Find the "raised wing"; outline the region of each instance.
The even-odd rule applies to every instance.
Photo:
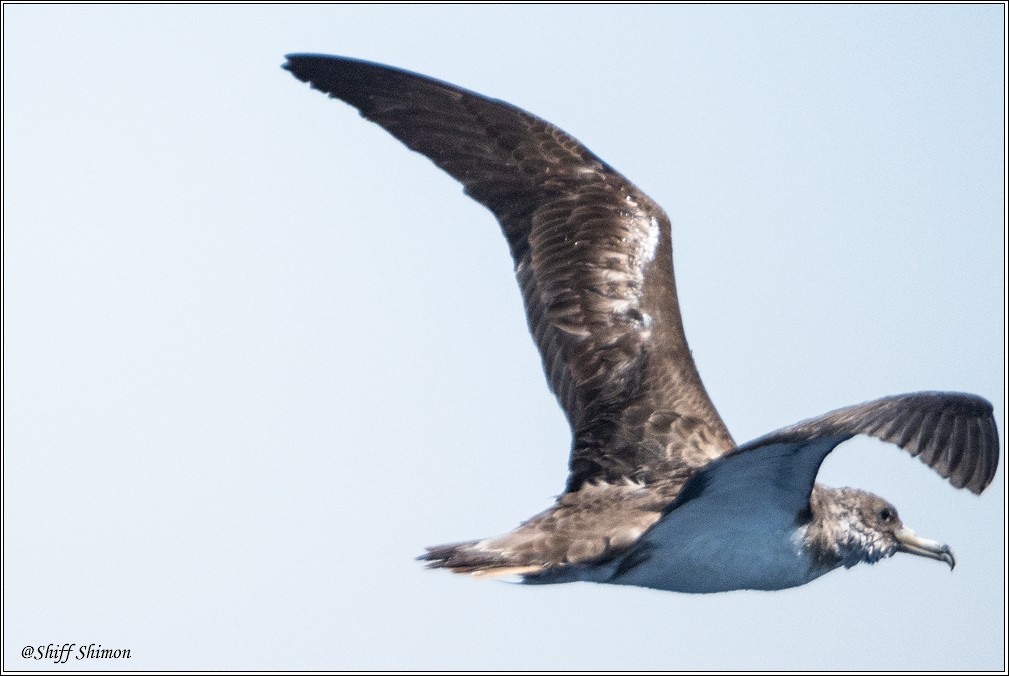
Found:
[[[513,106],[420,75],[382,65],[342,57],[290,54],[284,68],[315,88],[348,103],[462,183],[466,193],[494,212],[510,245],[531,331],[539,348],[549,383],[567,415],[574,437],[567,490],[577,490],[587,480],[617,481],[629,477],[646,482],[675,465],[699,466],[733,448],[734,443],[704,389],[684,337],[673,276],[670,227],[666,215],[651,199],[562,130]]]
[[[957,488],[966,488],[978,495],[991,483],[997,468],[999,455],[999,441],[991,403],[978,396],[960,393],[921,392],[893,396],[839,409],[779,430],[743,445],[729,456],[742,456],[757,452],[760,448],[782,444],[802,444],[813,440],[830,438],[836,440],[816,461],[809,479],[810,487],[823,457],[839,443],[859,434],[868,435],[899,446],[932,468]]]

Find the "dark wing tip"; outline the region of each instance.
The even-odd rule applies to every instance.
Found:
[[[358,63],[364,65],[377,65],[366,61],[349,57],[316,53],[291,53],[285,55],[286,62],[281,66],[300,79],[307,80],[313,71],[321,68],[330,67],[335,64],[352,63]]]
[[[397,72],[397,69],[353,58],[311,53],[296,53],[286,55],[287,61],[281,66],[299,80],[309,83],[314,88],[335,96],[370,72]]]
[[[937,427],[935,439],[945,439],[945,448],[936,446],[935,462],[927,463],[958,488],[965,488],[978,495],[992,482],[997,468],[1000,454],[998,433],[991,402],[980,396],[964,393],[927,392],[909,396],[913,407],[920,406],[925,409],[925,418],[934,420]],[[931,439],[922,439],[913,450],[909,444],[899,444],[912,452],[930,444]]]
[[[286,55],[287,61],[281,66],[300,81],[308,83],[314,88],[336,98],[348,99],[352,97],[352,93],[359,90],[364,81],[374,78],[374,73],[385,72],[396,72],[391,68],[352,58],[320,54],[297,53]]]
[[[891,397],[862,406],[884,409],[885,413],[868,425],[862,432],[900,446],[915,455],[957,488],[965,488],[978,495],[992,482],[998,465],[1000,450],[993,405],[987,399],[973,394],[952,392],[922,392]]]
[[[385,70],[399,70],[394,67],[351,57],[314,53],[292,53],[285,55],[286,63],[282,64],[282,68],[288,70],[298,78],[304,80],[309,79],[313,74],[325,69],[336,67],[352,67],[356,65],[364,68],[375,67]]]
[[[313,53],[293,53],[286,56],[287,61],[281,66],[296,78],[333,97],[343,99],[354,105],[360,105],[360,98],[382,94],[398,94],[406,90],[418,94],[423,91],[444,93],[451,92],[487,100],[491,100],[464,88],[418,73],[397,67],[357,58]]]
[[[282,64],[282,68],[289,71],[298,79],[304,81],[309,81],[313,71],[325,64],[326,61],[343,58],[341,57],[334,57],[320,54],[302,53],[293,53],[285,55],[286,62]]]

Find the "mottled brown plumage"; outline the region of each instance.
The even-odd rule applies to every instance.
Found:
[[[652,200],[563,131],[515,107],[416,74],[355,60],[316,56],[291,56],[286,67],[301,80],[358,108],[361,113],[464,184],[466,193],[494,212],[510,245],[531,331],[539,347],[548,379],[574,431],[569,492],[590,480],[620,481],[629,476],[648,479],[661,462],[698,464],[735,446],[703,387],[684,337],[672,270],[670,228],[667,216]]]
[[[566,489],[553,506],[501,537],[430,548],[425,558],[431,565],[461,572],[515,572],[534,577],[537,572],[604,565],[631,550],[663,516],[704,490],[706,480],[740,465],[727,458],[775,444],[801,444],[829,438],[834,445],[822,447],[806,461],[814,475],[821,459],[835,444],[860,433],[903,446],[957,486],[979,493],[991,481],[998,461],[998,441],[989,403],[971,395],[928,393],[896,396],[840,410],[781,430],[737,448],[704,389],[685,339],[673,276],[670,225],[664,211],[626,179],[560,129],[509,104],[404,70],[352,59],[318,55],[290,55],[285,67],[301,81],[349,104],[462,183],[466,193],[494,212],[510,246],[531,332],[539,348],[546,376],[571,425],[573,438]],[[810,501],[811,482],[800,499],[807,512],[830,498]]]

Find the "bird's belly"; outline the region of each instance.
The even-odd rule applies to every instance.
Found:
[[[740,589],[775,590],[801,585],[820,575],[819,567],[811,565],[807,550],[801,546],[794,530],[769,531],[756,524],[753,528],[740,528],[738,522],[735,528],[717,529],[704,528],[695,533],[685,532],[680,528],[674,533],[664,533],[661,522],[617,567],[608,582],[690,593],[708,593]]]

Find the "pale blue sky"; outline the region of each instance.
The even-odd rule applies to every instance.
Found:
[[[875,441],[850,442],[827,459],[820,480],[874,490],[895,503],[908,526],[954,547],[958,568],[907,556],[835,573],[796,590],[697,596],[586,584],[528,588],[425,571],[413,558],[427,545],[500,533],[547,506],[564,483],[569,438],[526,328],[507,249],[492,217],[435,167],[341,104],[305,87],[279,68],[287,52],[312,51],[371,59],[419,71],[519,105],[569,131],[663,205],[673,222],[674,258],[688,338],[709,392],[738,441],[845,404],[923,388],[971,391],[992,400],[1004,442],[1004,6],[643,6],[639,7],[5,6],[4,16],[4,670],[53,667],[19,657],[23,645],[72,642],[132,649],[128,664],[74,663],[74,668],[509,669],[1005,669],[1005,469],[981,498],[954,489],[917,461]]]

